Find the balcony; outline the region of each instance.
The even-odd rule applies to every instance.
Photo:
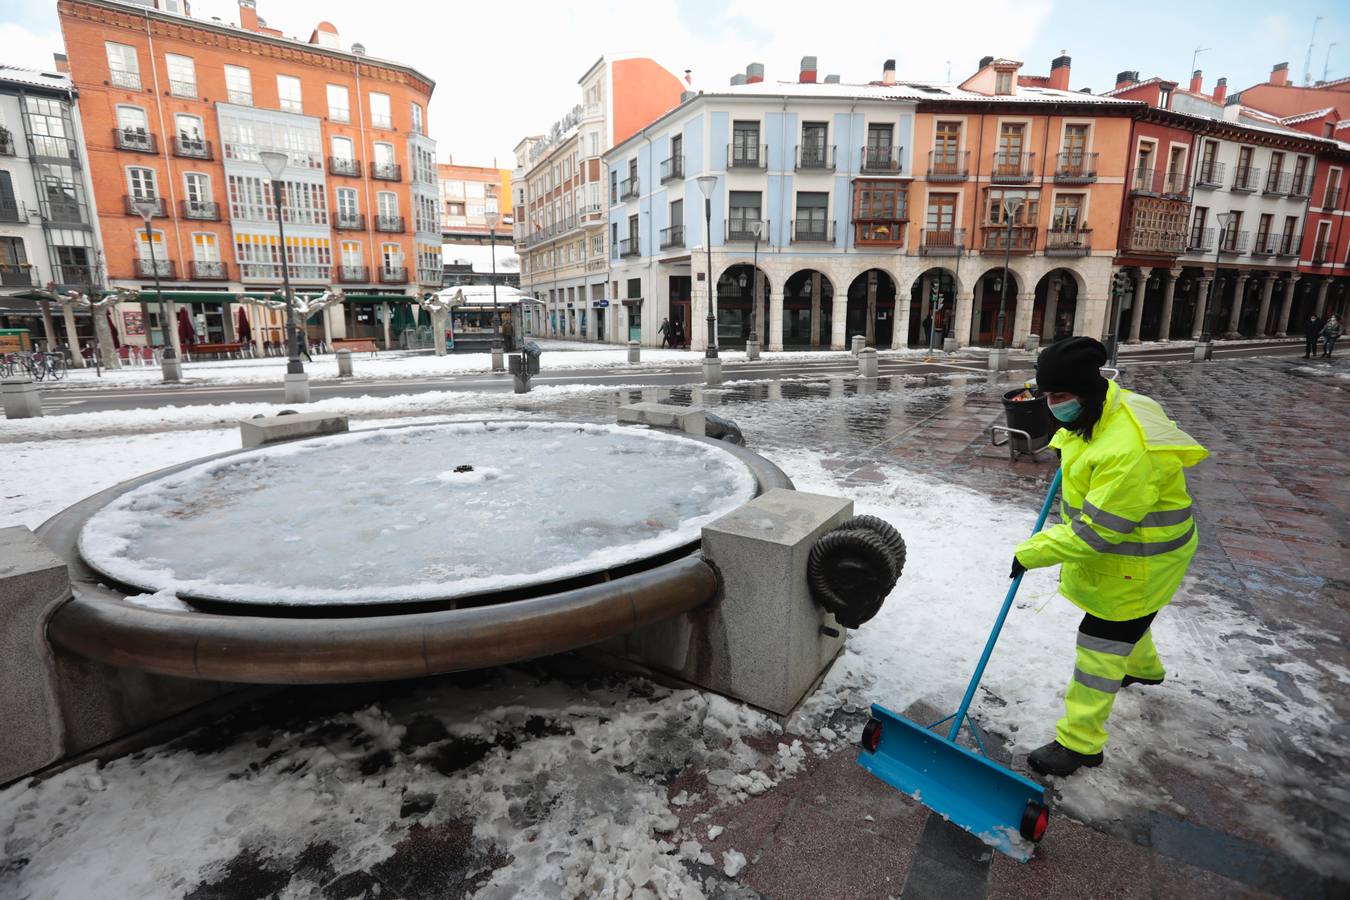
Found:
[[[756,240],[755,228],[758,224],[761,236],[768,233],[767,222],[759,221],[738,217],[726,221],[726,240],[738,242],[752,242]]]
[[[1149,255],[1176,256],[1186,251],[1187,244],[1187,234],[1181,230],[1172,231],[1148,225],[1141,225],[1136,222],[1126,234],[1126,249],[1131,252]],[[1136,214],[1136,220],[1140,217]]]
[[[211,142],[196,138],[185,138],[181,136],[175,136],[172,141],[174,155],[179,157],[206,160],[212,160],[212,147]]]
[[[790,233],[792,242],[797,243],[835,243],[835,222],[816,219],[807,220],[792,220]]]
[[[1059,184],[1087,184],[1097,181],[1097,164],[1099,155],[1096,151],[1090,153],[1075,151],[1058,153],[1054,177],[1055,182]]]
[[[1289,172],[1272,171],[1267,174],[1262,194],[1269,195],[1287,195],[1292,192],[1293,180],[1293,175]]]
[[[1091,229],[1049,229],[1046,234],[1044,251],[1045,256],[1088,256],[1091,251]]]
[[[1339,204],[1340,200],[1341,191],[1339,187],[1334,188],[1328,187],[1324,193],[1322,201],[1322,209],[1325,211],[1335,210]]]
[[[1222,185],[1225,179],[1226,169],[1225,163],[1214,161],[1202,163],[1196,176],[1195,185],[1198,188],[1214,189]]]
[[[982,229],[982,238],[980,247],[981,253],[1003,253],[1026,254],[1034,252],[1037,228],[1033,226],[1022,226],[1014,225],[1010,230],[1006,225],[986,224]]]
[[[404,225],[405,221],[403,216],[377,215],[375,221],[375,230],[379,232],[392,233],[402,233],[405,229]]]
[[[167,216],[166,205],[163,198],[157,197],[138,197],[130,195],[124,195],[124,207],[126,215],[141,216],[135,205],[137,202],[150,201],[156,206],[152,215],[155,217],[163,217]]]
[[[198,91],[196,81],[186,81],[171,79],[169,81],[169,91],[170,95],[176,98],[189,99],[194,100],[198,98]]]
[[[668,158],[660,163],[660,182],[663,184],[673,180],[682,179],[684,174],[684,160],[682,156]]]
[[[213,201],[191,200],[185,199],[180,202],[181,216],[185,219],[207,221],[218,221],[220,217],[219,204]]]
[[[765,169],[767,165],[767,145],[760,145],[756,144],[737,147],[729,144],[727,148],[727,169]]]
[[[1311,196],[1313,188],[1313,178],[1312,174],[1305,174],[1301,177],[1294,177],[1290,191],[1290,197],[1307,198]]]
[[[1033,181],[1034,153],[1021,153],[1000,151],[992,154],[991,183],[998,184],[1023,184]]]
[[[350,158],[330,156],[328,160],[329,173],[334,175],[354,177],[360,177],[362,172],[362,165],[360,160]]]
[[[68,162],[78,160],[77,146],[73,139],[57,136],[28,134],[27,139],[30,155],[35,158],[40,158]]]
[[[83,225],[89,222],[84,210],[84,205],[78,201],[68,200],[49,200],[40,198],[40,210],[45,224],[57,225],[66,224]]]
[[[965,229],[944,230],[925,229],[921,230],[920,251],[921,255],[936,256],[957,256],[961,254],[964,248],[965,240]]]
[[[640,180],[636,175],[620,182],[619,189],[619,195],[621,200],[635,199],[640,196]]]
[[[110,84],[115,87],[136,91],[142,90],[142,85],[139,72],[131,72],[114,69],[110,71]]]
[[[38,287],[37,270],[29,265],[6,264],[0,266],[0,287]]]
[[[0,222],[17,223],[21,223],[26,221],[26,210],[18,201],[11,199],[0,197]]]
[[[223,281],[228,280],[228,265],[221,261],[202,261],[194,260],[189,262],[190,276],[192,280],[206,280]]]
[[[1331,241],[1319,241],[1314,243],[1311,255],[1311,261],[1312,265],[1317,266],[1323,265],[1331,259]]]
[[[1155,196],[1166,196],[1184,198],[1189,195],[1189,176],[1183,172],[1143,168],[1137,168],[1133,173],[1131,184],[1131,192],[1136,195]]]
[[[684,226],[671,226],[660,230],[659,237],[659,248],[663,250],[674,247],[685,247]]]
[[[12,135],[8,130],[0,129],[0,156],[16,156],[16,146]]]
[[[1262,233],[1258,232],[1251,252],[1253,256],[1271,256],[1275,255],[1280,236],[1279,234]]]
[[[836,167],[836,146],[827,146],[816,144],[811,144],[804,146],[797,146],[795,168],[798,171],[834,171]]]
[[[163,259],[154,259],[136,258],[134,262],[135,278],[150,278],[154,277],[176,279],[176,269],[174,261]]]
[[[1237,166],[1235,170],[1234,180],[1231,189],[1232,191],[1251,192],[1256,191],[1260,181],[1261,169],[1249,166]]]
[[[1177,171],[1168,171],[1162,175],[1162,195],[1182,199],[1189,197],[1190,191],[1190,177],[1188,173]]]
[[[396,182],[402,181],[402,173],[401,166],[396,163],[384,163],[376,162],[371,166],[370,177],[377,180]]]
[[[628,238],[621,239],[619,243],[619,255],[621,258],[632,257],[640,256],[640,238],[637,234]]]
[[[334,228],[338,230],[357,231],[365,230],[365,224],[364,215],[357,213],[347,213],[337,212],[334,218]]]
[[[579,216],[584,220],[601,217],[604,211],[602,207],[598,204],[585,204],[579,208]]]
[[[1211,228],[1192,228],[1188,234],[1185,249],[1189,252],[1209,252],[1213,250],[1215,229]]]
[[[927,180],[938,182],[958,182],[968,180],[969,176],[969,151],[934,150],[929,152],[929,160]]]
[[[351,266],[344,265],[336,268],[336,280],[340,283],[370,283],[370,271],[368,267],[359,265]]]
[[[1280,236],[1280,240],[1276,249],[1276,255],[1282,257],[1297,257],[1301,244],[1301,236],[1295,233],[1287,233]]]
[[[1235,255],[1244,254],[1247,250],[1249,235],[1248,231],[1233,231],[1225,230],[1220,237],[1218,250],[1219,254]]]
[[[378,115],[372,112],[371,117],[371,127],[377,129],[392,130],[392,116],[384,115]]]
[[[117,149],[136,152],[155,153],[157,149],[156,136],[143,129],[113,129],[114,144]]]
[[[900,146],[870,146],[861,148],[861,171],[865,173],[898,173],[900,169]]]
[[[253,99],[251,91],[234,90],[227,88],[227,102],[233,105],[248,106],[253,106]]]
[[[399,267],[385,266],[379,272],[379,282],[387,284],[406,284],[408,281],[408,271],[406,267]]]

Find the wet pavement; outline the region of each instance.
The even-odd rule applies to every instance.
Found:
[[[1307,670],[1335,674],[1317,681],[1336,714],[1318,729],[1296,721],[1281,729],[1253,723],[1241,714],[1206,727],[1256,761],[1246,776],[1219,767],[1211,780],[1176,771],[1146,750],[1133,760],[1147,781],[1162,784],[1185,813],[1131,808],[1099,815],[1057,813],[1033,860],[1023,866],[995,853],[861,771],[850,748],[814,757],[771,789],[738,802],[679,805],[680,827],[693,831],[713,821],[726,830],[703,843],[710,853],[734,845],[748,862],[734,878],[692,860],[711,896],[733,898],[1127,897],[1131,898],[1348,897],[1350,813],[1350,649],[1350,447],[1346,443],[1350,367],[1279,358],[1126,367],[1121,383],[1153,397],[1214,455],[1188,474],[1203,542],[1190,574],[1199,591],[1225,597],[1260,625],[1244,636],[1193,625],[1183,636],[1228,665],[1241,641],[1276,642],[1295,648],[1290,663],[1265,671],[1271,709],[1304,697]],[[1025,505],[1037,505],[1054,470],[1053,457],[1009,459],[1007,449],[991,446],[988,426],[1002,422],[1000,396],[1030,374],[900,373],[872,381],[824,372],[791,380],[731,384],[718,389],[677,385],[570,396],[530,413],[565,419],[612,422],[618,405],[643,400],[702,405],[737,422],[753,448],[800,447],[823,453],[840,485],[874,483],[895,465]],[[505,861],[500,849],[472,838],[472,824],[453,820],[417,828],[386,864],[360,872],[340,872],[329,863],[334,848],[315,846],[288,860],[239,857],[184,889],[195,900],[252,900],[275,896],[471,897]],[[283,743],[318,730],[317,741],[341,742],[313,717],[360,707],[374,696],[436,692],[443,679],[413,685],[285,693],[248,713],[244,722],[207,729],[220,747],[276,728]],[[442,775],[467,771],[494,745],[526,743],[558,724],[528,721],[514,731],[467,742],[416,732],[414,703],[397,719],[409,728],[402,751],[439,762]],[[645,763],[670,801],[686,794],[711,797],[700,774],[681,768],[679,746],[653,746]],[[1305,841],[1321,842],[1319,859],[1296,858],[1282,835],[1262,826],[1262,808],[1274,808],[1306,824]],[[413,791],[403,794],[400,814],[414,819],[436,805],[436,797]],[[841,733],[863,721],[860,709],[841,706],[832,722]],[[362,774],[378,778],[391,762],[372,750]],[[515,401],[486,402],[483,414],[521,414]],[[500,676],[453,681],[463,691]],[[606,683],[641,691],[640,684],[610,678]],[[1153,723],[1166,741],[1167,721]]]

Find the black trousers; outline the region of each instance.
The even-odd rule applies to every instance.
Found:
[[[1156,612],[1137,619],[1122,621],[1112,621],[1099,618],[1086,613],[1079,627],[1079,632],[1098,638],[1132,644],[1138,642],[1148,630],[1157,613]]]

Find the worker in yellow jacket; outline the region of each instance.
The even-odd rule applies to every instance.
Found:
[[[1160,609],[1173,598],[1197,549],[1198,538],[1183,470],[1202,461],[1209,453],[1174,423],[1155,400],[1123,389],[1099,373],[1108,356],[1100,341],[1077,336],[1046,347],[1037,359],[1036,382],[1062,426],[1050,442],[1062,455],[1061,523],[1043,531],[1016,547],[1012,576],[1029,569],[1060,565],[1060,592],[1086,613],[1078,629],[1075,670],[1066,692],[1064,717],[1056,724],[1056,740],[1031,752],[1028,763],[1042,774],[1066,776],[1083,766],[1100,766],[1107,737],[1105,726],[1117,693],[1125,685],[1162,683],[1166,673],[1154,647],[1149,626]]]

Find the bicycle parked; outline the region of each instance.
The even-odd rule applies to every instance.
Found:
[[[64,354],[39,351],[25,353],[7,353],[0,357],[0,376],[11,377],[16,373],[26,372],[34,381],[42,381],[49,376],[54,380],[59,380],[65,377],[67,368]]]

